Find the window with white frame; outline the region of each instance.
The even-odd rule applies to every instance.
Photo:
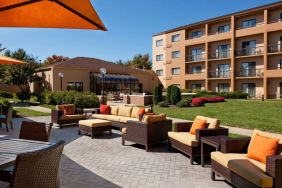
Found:
[[[180,34],[176,34],[171,36],[171,40],[172,42],[176,42],[180,40]]]
[[[163,69],[158,69],[160,70],[156,70],[156,74],[159,76],[163,76]]]
[[[178,67],[176,68],[172,68],[172,75],[179,75],[180,73],[180,68]]]
[[[163,61],[163,54],[158,54],[160,55],[156,55],[156,61]]]
[[[172,54],[172,58],[179,58],[180,56],[180,51],[173,51]]]
[[[163,39],[159,39],[161,40],[156,40],[156,47],[163,46]]]

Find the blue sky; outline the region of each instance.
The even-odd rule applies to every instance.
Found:
[[[74,57],[78,56],[95,57],[110,61],[125,60],[131,59],[135,55],[141,53],[151,53],[152,49],[152,35],[165,30],[210,18],[274,2],[278,0],[198,0],[194,1],[188,0],[90,0],[109,31],[105,32],[99,31],[75,30],[51,29],[36,29],[0,28],[0,43],[9,49],[14,50],[21,48],[25,49],[30,53],[42,60],[53,54]]]

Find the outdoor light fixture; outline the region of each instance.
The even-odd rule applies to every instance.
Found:
[[[59,78],[60,76],[61,88],[61,92],[62,90],[62,80],[64,76],[64,73],[63,72],[59,72],[58,75]]]
[[[102,76],[102,102],[101,100],[102,104],[105,104],[104,87],[104,82],[105,78],[104,80],[105,76],[106,72],[107,74],[106,68],[103,68],[103,66],[100,70],[100,72]]]

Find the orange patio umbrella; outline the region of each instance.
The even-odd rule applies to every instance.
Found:
[[[80,29],[84,29],[101,30],[105,31],[107,30],[92,5],[90,0],[0,0],[0,27],[15,27],[38,28],[61,28]]]
[[[10,64],[8,65],[13,64],[24,64],[25,62],[19,60],[4,56],[0,55],[0,64],[5,64],[7,65]]]

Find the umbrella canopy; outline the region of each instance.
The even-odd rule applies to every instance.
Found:
[[[90,0],[0,0],[0,27],[16,27],[39,28],[61,28],[80,29],[107,30],[92,5]]]
[[[0,64],[24,64],[25,62],[15,59],[4,56],[1,56],[0,54]]]

